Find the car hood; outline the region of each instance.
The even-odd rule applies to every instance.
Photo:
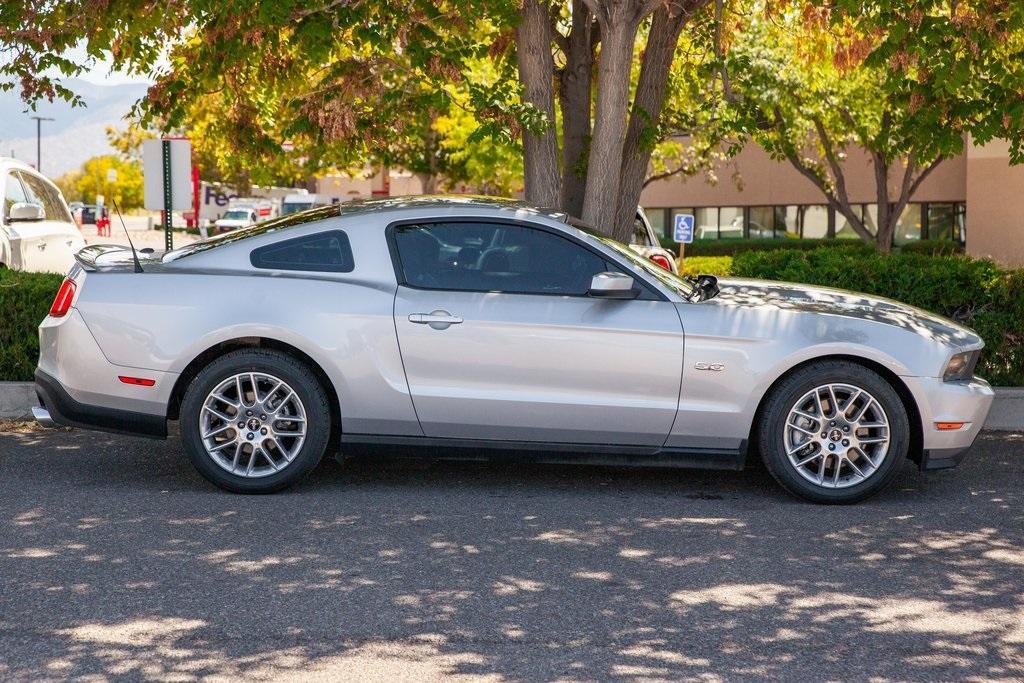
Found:
[[[845,290],[792,283],[737,278],[719,280],[720,294],[712,300],[720,305],[751,307],[765,307],[802,312],[833,315],[896,326],[951,346],[966,349],[983,346],[981,338],[971,330],[945,317],[890,299]]]

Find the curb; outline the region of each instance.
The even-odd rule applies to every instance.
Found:
[[[983,429],[993,431],[1024,431],[1024,387],[1000,387],[995,389],[996,396]],[[31,407],[38,405],[34,382],[0,382],[0,418],[31,419]]]
[[[0,383],[0,418],[31,418],[31,408],[38,405],[34,382],[11,382],[5,381]]]

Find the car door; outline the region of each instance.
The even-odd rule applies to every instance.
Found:
[[[40,260],[37,255],[42,232],[38,225],[38,221],[25,221],[11,222],[9,218],[12,206],[16,204],[29,202],[29,197],[16,171],[8,171],[4,179],[4,199],[3,229],[6,254],[2,254],[8,267],[20,270],[40,270]]]
[[[73,265],[73,254],[85,244],[82,236],[58,190],[41,177],[26,171],[18,171],[29,202],[42,206],[45,218],[32,224],[37,236],[36,255],[37,264],[33,269],[64,273]]]
[[[631,300],[594,299],[587,294],[593,274],[622,269],[595,250],[555,230],[535,224],[475,220],[419,223],[394,226],[388,230],[399,282],[395,300],[394,315],[401,353],[416,413],[426,436],[435,437],[659,446],[666,440],[677,410],[683,350],[682,328],[675,307],[652,289],[639,282],[640,296]]]

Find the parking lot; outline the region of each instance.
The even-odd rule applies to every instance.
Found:
[[[17,681],[86,676],[185,679],[194,677],[394,680],[469,677],[497,680],[580,679],[822,679],[1018,679],[1024,676],[1024,434],[986,433],[961,469],[922,476],[908,465],[889,491],[855,507],[819,507],[790,499],[757,467],[738,473],[505,464],[391,461],[324,464],[298,488],[277,496],[243,497],[217,491],[194,472],[178,444],[74,431],[0,433],[0,678]]]

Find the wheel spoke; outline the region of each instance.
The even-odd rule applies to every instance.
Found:
[[[842,412],[844,417],[848,418],[849,414],[849,408],[853,406],[858,398],[859,398],[864,391],[858,388],[857,391],[852,397],[848,399],[843,408]]]
[[[235,451],[234,452],[230,469],[233,473],[237,469],[243,445],[240,440],[236,445]]]
[[[839,412],[838,402],[835,394],[833,385],[827,385],[827,390],[829,394],[830,400],[830,410],[832,417],[838,416]]]
[[[815,452],[815,453],[795,463],[795,467],[799,468],[804,466],[814,461],[815,459],[824,457],[821,452]]]
[[[843,458],[839,456],[835,457],[833,476],[832,479],[832,483],[833,487],[838,486],[841,470],[842,468]]]
[[[862,479],[867,477],[860,468],[855,464],[853,460],[848,457],[847,456],[846,461],[856,474],[862,478]]]
[[[223,426],[205,434],[201,437],[204,439],[210,438],[227,431],[233,429],[233,425],[227,424]]]
[[[794,409],[793,413],[800,416],[810,420],[814,421],[820,425],[822,418],[800,410]]]
[[[203,409],[209,412],[225,422],[231,423],[234,419],[233,417],[227,414],[209,406],[210,405],[204,405]]]
[[[825,471],[828,458],[824,454],[819,465],[818,474],[818,484],[824,483]]]
[[[790,422],[787,426],[791,428],[795,429],[803,433],[812,437],[816,435],[815,431],[808,430],[791,423]]]

